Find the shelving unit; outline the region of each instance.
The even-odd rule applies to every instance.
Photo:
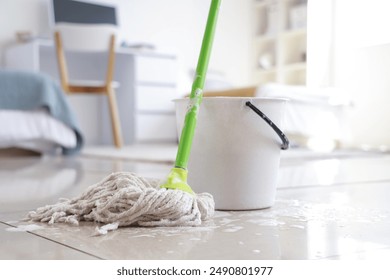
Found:
[[[306,20],[307,0],[254,0],[254,9],[255,13],[254,20],[254,54],[253,61],[254,83],[260,83],[275,82],[283,84],[302,85],[306,84],[307,37]]]

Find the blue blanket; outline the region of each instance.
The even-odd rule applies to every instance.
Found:
[[[68,155],[78,153],[83,145],[83,138],[76,118],[70,107],[65,95],[57,83],[54,82],[50,77],[40,73],[0,70],[0,109],[25,110],[32,110],[40,108],[47,108],[51,116],[63,122],[75,131],[77,141],[77,145],[75,148],[69,149],[62,147],[63,154]]]

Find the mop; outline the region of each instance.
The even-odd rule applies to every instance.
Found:
[[[109,175],[100,182],[91,186],[78,197],[71,199],[61,199],[57,204],[44,206],[28,213],[27,220],[51,224],[58,223],[66,223],[77,225],[82,221],[96,222],[104,225],[96,228],[96,234],[104,234],[119,227],[136,226],[152,227],[157,226],[197,226],[214,215],[214,201],[212,195],[207,193],[195,194],[187,182],[187,167],[200,104],[202,100],[204,84],[211,52],[218,14],[221,0],[212,0],[196,71],[183,128],[180,139],[174,166],[164,182],[160,185],[158,180],[143,178],[133,173],[125,172],[119,172]]]

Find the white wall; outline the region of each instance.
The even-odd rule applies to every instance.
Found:
[[[376,0],[365,1],[361,0],[336,0],[335,38],[334,85],[343,88],[349,92],[355,105],[350,112],[350,120],[353,144],[358,145],[365,144],[377,147],[383,145],[390,147],[390,131],[388,127],[390,120],[390,111],[387,106],[390,102],[390,81],[389,77],[390,69],[390,1]]]
[[[100,0],[101,3],[112,3],[118,6],[120,25],[120,39],[130,42],[149,42],[157,45],[159,49],[177,53],[180,61],[180,90],[187,91],[192,78],[188,74],[190,69],[195,68],[209,6],[210,0]],[[213,54],[210,63],[210,69],[224,72],[229,80],[236,86],[246,85],[250,80],[250,71],[251,17],[250,19],[252,0],[224,0],[221,7],[220,15]],[[14,33],[18,31],[27,30],[39,35],[49,35],[47,0],[0,0],[0,54],[2,58],[5,48],[14,42]]]
[[[3,65],[3,55],[4,49],[15,41],[15,32],[20,31],[30,31],[35,34],[44,33],[48,34],[48,10],[46,4],[46,0],[0,0],[0,65]]]
[[[145,41],[155,43],[160,49],[177,52],[180,60],[180,72],[183,79],[187,78],[187,83],[192,77],[188,75],[189,69],[195,68],[208,12],[210,1],[206,0],[130,0],[126,1],[116,1],[121,7],[120,21],[123,39],[133,42]],[[250,24],[251,0],[224,0],[222,3],[213,52],[210,63],[210,69],[224,72],[229,80],[236,85],[248,84],[250,76],[250,69],[249,65],[251,36]],[[183,90],[189,90],[189,84],[183,84]]]
[[[334,33],[334,2],[338,0],[317,0],[308,2],[307,42],[308,53],[307,62],[307,77],[306,81],[308,87],[324,87],[333,86],[332,73],[333,69]]]

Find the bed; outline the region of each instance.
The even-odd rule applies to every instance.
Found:
[[[81,149],[83,145],[83,138],[77,120],[68,103],[66,97],[56,82],[46,75],[39,73],[16,71],[0,70],[0,149],[19,148],[33,151],[41,154],[54,153],[61,153],[65,155],[70,155],[78,153]]]

